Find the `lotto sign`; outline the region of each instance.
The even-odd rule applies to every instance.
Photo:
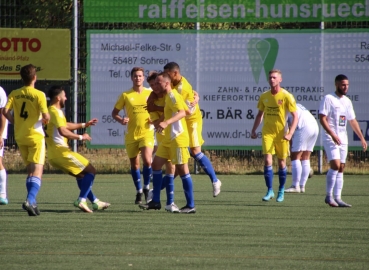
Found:
[[[10,29],[2,28],[0,31],[0,78],[9,80],[20,79],[19,71],[23,65],[32,64],[37,67],[37,75],[38,79],[57,80],[70,80],[70,30],[66,29]]]
[[[251,140],[250,135],[257,111],[257,103],[262,93],[270,88],[267,79],[269,70],[277,68],[283,71],[282,86],[294,95],[297,102],[305,106],[318,119],[319,104],[323,96],[335,91],[334,80],[335,76],[342,73],[350,78],[349,96],[353,102],[357,119],[365,122],[369,121],[366,110],[369,99],[367,92],[369,65],[369,34],[365,31],[300,31],[286,31],[270,32],[266,31],[252,32],[240,31],[206,32],[169,32],[147,31],[136,32],[88,31],[89,56],[88,63],[89,116],[99,118],[100,124],[91,129],[92,141],[90,147],[121,147],[124,143],[125,127],[116,123],[111,117],[111,112],[119,94],[132,86],[130,71],[134,66],[143,66],[147,75],[150,70],[162,71],[165,64],[172,61],[176,62],[180,65],[182,74],[200,94],[200,106],[203,117],[203,135],[206,147],[260,148],[261,126],[258,130],[259,140]],[[354,138],[352,130],[348,126],[349,146],[359,146],[360,142]],[[316,146],[323,146],[320,138]]]

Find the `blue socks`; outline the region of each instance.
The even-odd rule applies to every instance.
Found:
[[[153,170],[153,197],[152,201],[159,203],[160,201],[160,195],[162,184],[163,178],[162,174],[162,170]]]
[[[150,180],[152,173],[152,168],[150,167],[143,166],[143,172],[144,186],[148,186],[150,184]]]
[[[273,188],[273,171],[272,166],[264,166],[264,176],[266,185],[269,191],[270,190]]]
[[[87,173],[82,180],[79,187],[80,187],[80,193],[79,197],[82,198],[87,198],[87,197],[91,190],[95,176],[96,175],[90,174],[92,173]]]
[[[166,177],[162,178],[166,180],[166,187],[167,201],[166,205],[169,205],[173,203],[174,201],[174,175],[170,174],[164,176]],[[163,181],[164,183],[164,180]]]
[[[138,191],[142,190],[141,179],[140,172],[139,168],[138,170],[131,169],[131,173],[133,181],[137,191]]]
[[[186,198],[187,204],[187,206],[191,208],[195,207],[193,191],[193,187],[191,175],[190,174],[186,174],[182,176],[181,176],[184,192]]]
[[[87,196],[88,199],[92,202],[94,202],[96,199],[97,198],[92,191],[92,189],[90,189],[90,191]],[[80,190],[81,190],[82,182],[84,178],[76,178],[77,182],[77,184]]]
[[[278,173],[279,177],[279,189],[283,189],[286,182],[287,174],[287,167],[282,168],[284,169],[279,169]]]
[[[205,172],[210,178],[212,183],[216,182],[217,181],[217,177],[214,170],[212,165],[210,161],[204,153],[200,152],[194,156],[195,160],[197,161]]]
[[[41,179],[35,176],[31,176],[26,179],[26,187],[28,192],[27,197],[27,199],[31,205],[36,203],[36,198],[41,186]]]

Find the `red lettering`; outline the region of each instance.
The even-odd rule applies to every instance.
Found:
[[[4,51],[8,51],[11,47],[11,43],[9,39],[5,38],[1,38],[0,41],[0,50]],[[5,42],[5,46],[3,45]]]
[[[28,46],[28,47],[32,52],[36,52],[40,50],[41,48],[41,43],[39,39],[33,38],[29,41]],[[37,45],[34,48],[33,44]]]
[[[8,51],[13,47],[13,52],[18,52],[18,44],[20,43],[20,47],[19,49],[23,51],[21,52],[25,52],[28,50],[27,49],[33,52],[38,52],[41,48],[41,42],[39,39],[35,38],[30,38],[32,39],[26,38],[12,38],[10,39],[5,37],[0,39],[0,50],[3,51]]]

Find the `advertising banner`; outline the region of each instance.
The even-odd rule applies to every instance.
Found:
[[[262,93],[270,88],[267,79],[269,70],[276,68],[281,70],[283,74],[282,86],[294,95],[297,102],[305,106],[318,119],[320,101],[324,95],[335,92],[334,79],[338,74],[346,74],[350,80],[350,88],[348,94],[353,103],[358,121],[367,139],[369,139],[369,117],[367,113],[369,76],[369,34],[365,31],[281,31],[275,32],[259,31],[247,32],[243,31],[201,32],[168,32],[146,31],[137,32],[117,31],[105,31],[90,30],[88,34],[89,53],[88,66],[88,89],[89,93],[88,116],[99,118],[100,124],[91,129],[92,141],[90,147],[123,147],[125,126],[115,123],[111,116],[116,100],[122,92],[131,88],[130,70],[136,66],[144,67],[146,76],[150,70],[161,71],[166,63],[173,61],[179,64],[182,74],[200,95],[200,106],[203,117],[203,135],[206,148],[261,148],[259,139],[251,140],[251,131],[257,112],[257,103]],[[348,126],[349,145],[353,147],[360,146],[360,142]],[[318,148],[323,145],[320,138],[317,143]],[[258,130],[261,139],[261,125]]]
[[[305,0],[301,1],[293,0],[284,0],[280,1],[270,0],[161,0],[145,0],[133,1],[111,0],[86,0],[83,2],[84,22],[197,22],[289,22],[354,21],[369,21],[369,0],[348,0],[344,1],[334,0]]]
[[[70,80],[70,62],[71,58],[70,54],[71,50],[70,29],[32,29],[0,28],[0,79],[16,80],[20,78],[19,72],[21,67],[28,64],[32,64],[37,67],[37,75],[38,79],[51,80]]]

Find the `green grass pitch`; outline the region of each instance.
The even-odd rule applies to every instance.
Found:
[[[7,269],[278,269],[368,269],[369,239],[368,175],[346,175],[342,198],[354,206],[350,208],[331,208],[324,203],[325,193],[325,175],[316,175],[307,181],[306,194],[285,194],[285,200],[282,204],[275,201],[261,202],[266,190],[263,175],[219,175],[223,185],[221,194],[216,198],[212,198],[212,188],[209,178],[203,175],[193,175],[197,214],[172,214],[164,211],[166,196],[162,191],[162,211],[142,211],[134,204],[135,192],[130,175],[97,175],[93,189],[99,198],[112,204],[109,209],[91,214],[84,213],[72,206],[79,193],[74,178],[61,174],[45,174],[37,202],[42,215],[30,218],[20,207],[26,196],[25,175],[8,175],[8,191],[9,205],[0,206],[0,269]],[[181,208],[185,203],[181,181],[177,178],[175,182],[175,202]],[[274,184],[276,193],[279,181],[275,175]],[[291,178],[289,174],[286,186],[290,186]]]

